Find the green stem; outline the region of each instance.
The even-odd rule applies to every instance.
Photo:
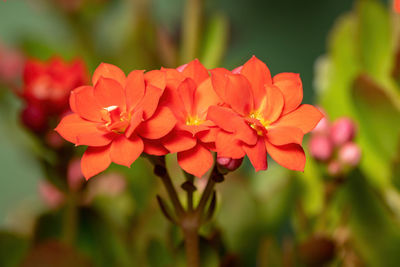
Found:
[[[78,211],[76,204],[76,197],[74,193],[70,193],[67,200],[66,208],[63,219],[63,239],[66,244],[72,245],[75,241],[76,233],[77,229]]]

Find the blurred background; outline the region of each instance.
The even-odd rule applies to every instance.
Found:
[[[176,67],[198,57],[207,68],[222,67],[232,69],[242,64],[254,55],[266,62],[273,75],[282,72],[300,73],[304,90],[304,103],[316,104],[327,116],[303,143],[308,156],[305,173],[290,172],[269,160],[269,171],[255,173],[246,159],[240,169],[228,175],[225,181],[218,185],[218,204],[213,220],[201,229],[202,266],[400,266],[400,16],[393,10],[391,1],[369,0],[305,0],[301,1],[251,0],[9,0],[0,2],[0,266],[185,266],[182,238],[179,230],[163,217],[157,206],[156,195],[165,193],[146,159],[138,159],[130,169],[113,165],[104,173],[86,183],[79,171],[79,158],[83,151],[61,141],[53,130],[63,112],[44,112],[44,104],[28,95],[31,81],[27,72],[32,73],[32,63],[46,65],[57,64],[60,75],[68,73],[64,64],[78,64],[82,83],[88,82],[93,70],[102,62],[116,64],[127,73],[133,69],[157,69],[162,66]],[[177,186],[185,180],[172,155],[167,157],[169,169]],[[198,187],[205,186],[203,179],[197,181]]]

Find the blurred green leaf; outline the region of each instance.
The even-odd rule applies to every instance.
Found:
[[[14,267],[19,266],[27,250],[29,245],[29,241],[27,239],[12,233],[6,232],[0,232],[0,266],[5,267]]]
[[[351,174],[347,188],[347,203],[350,207],[349,220],[353,240],[356,248],[362,256],[368,266],[386,266],[393,267],[397,266],[400,261],[400,255],[398,252],[400,245],[400,230],[397,224],[393,219],[388,209],[382,201],[369,185],[364,176],[359,170],[355,170]]]
[[[161,267],[172,266],[173,260],[171,255],[167,248],[160,240],[154,239],[149,242],[147,250],[147,259],[150,267]]]
[[[214,68],[218,67],[224,55],[227,46],[229,30],[229,26],[228,19],[223,14],[217,14],[212,16],[208,23],[204,36],[204,43],[202,47],[202,53],[200,58],[202,62],[206,68]]]
[[[391,100],[386,94],[384,90],[374,82],[371,78],[366,75],[359,75],[355,82],[353,92],[353,99],[355,108],[358,116],[360,137],[363,145],[372,149],[364,152],[364,157],[379,157],[379,162],[384,163],[386,183],[389,181],[391,169],[391,163],[397,151],[397,145],[399,141],[400,131],[400,112],[393,104]]]

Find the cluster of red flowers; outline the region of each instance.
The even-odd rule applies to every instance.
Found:
[[[303,95],[302,83],[298,74],[282,73],[272,77],[267,66],[254,56],[248,62],[233,71],[221,68],[207,70],[199,61],[195,60],[176,69],[165,69],[148,71],[134,70],[127,76],[116,66],[103,63],[95,71],[92,78],[92,86],[81,86],[71,92],[70,105],[73,113],[64,117],[56,129],[59,134],[67,140],[75,144],[88,146],[81,160],[82,172],[87,179],[106,169],[112,162],[129,167],[142,153],[154,155],[164,155],[170,153],[177,153],[178,162],[183,170],[198,177],[204,175],[213,165],[212,151],[221,157],[241,160],[246,154],[257,171],[267,169],[267,153],[279,164],[289,169],[303,171],[305,163],[305,155],[301,145],[304,134],[312,130],[323,116],[319,110],[311,105],[301,104]]]
[[[25,126],[35,132],[44,132],[49,126],[49,122],[53,117],[57,120],[60,115],[69,111],[68,102],[69,96],[71,91],[76,88],[87,83],[87,77],[85,65],[81,60],[76,60],[70,63],[66,63],[62,58],[54,57],[46,62],[30,59],[25,64],[23,72],[23,77],[24,87],[20,94],[26,103],[26,105],[21,115]]]

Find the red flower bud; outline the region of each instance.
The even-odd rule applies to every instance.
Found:
[[[351,166],[356,166],[360,162],[361,156],[361,151],[358,145],[352,142],[349,142],[345,144],[340,148],[338,153],[339,161],[344,164]]]
[[[39,184],[39,193],[42,199],[49,207],[54,209],[58,207],[64,202],[65,198],[63,193],[56,187],[50,183],[46,181],[41,181]]]
[[[313,135],[309,143],[309,149],[312,156],[316,159],[321,161],[325,161],[329,159],[332,155],[333,150],[333,146],[332,142],[328,136],[320,135]]]
[[[34,132],[38,133],[44,131],[47,125],[46,115],[41,108],[34,105],[29,105],[22,111],[21,115],[21,119],[23,124],[28,128]]]
[[[223,157],[217,157],[217,162],[222,169],[227,172],[237,170],[235,169],[239,168],[242,163],[243,159],[244,158],[236,159],[229,158]]]
[[[356,128],[354,122],[349,118],[340,118],[334,122],[331,128],[331,138],[334,144],[338,146],[350,141],[353,139],[356,131]]]

